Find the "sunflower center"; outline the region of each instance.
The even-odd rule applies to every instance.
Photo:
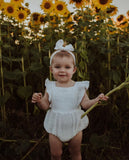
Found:
[[[51,7],[50,3],[46,2],[44,5],[44,8],[49,9]]]
[[[36,21],[38,20],[38,16],[40,16],[38,14],[34,14],[33,16],[33,20]]]
[[[113,13],[111,12],[115,11],[115,8],[111,8],[106,12],[109,13]]]
[[[57,9],[60,11],[64,10],[63,9],[63,5],[59,4],[58,6],[57,4]]]
[[[120,16],[118,19],[118,21],[122,21],[124,17],[125,16],[121,15]]]
[[[107,4],[108,0],[99,0],[101,2],[99,3],[103,5]]]
[[[14,12],[14,10],[12,6],[8,6],[7,9],[8,13],[10,13],[10,14]]]
[[[73,0],[73,2],[80,3],[83,1],[81,0]]]
[[[53,16],[50,16],[50,20],[53,21],[54,20]]]
[[[42,24],[45,20],[44,17],[40,17],[40,21]]]
[[[20,13],[18,17],[20,18],[18,19],[24,19],[24,14],[22,13]]]
[[[101,10],[99,8],[95,7],[96,14],[97,13]]]

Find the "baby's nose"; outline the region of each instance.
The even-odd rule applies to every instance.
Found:
[[[62,67],[60,70],[62,72],[66,71],[64,70],[66,69]]]

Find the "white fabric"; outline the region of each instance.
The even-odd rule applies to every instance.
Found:
[[[80,103],[84,95],[86,89],[88,89],[89,83],[89,81],[75,82],[75,85],[71,87],[65,88],[61,87],[57,87],[55,81],[50,81],[47,79],[45,83],[47,93],[49,94],[50,108],[47,112],[44,122],[44,127],[48,133],[52,133],[52,134],[57,136],[60,140],[64,142],[68,141],[72,138],[80,131],[87,127],[89,122],[88,117],[86,116],[82,119],[81,120],[81,116],[84,112],[85,111],[81,110]]]
[[[64,41],[61,39],[57,41],[56,44],[55,48],[53,49],[58,50],[63,50],[70,51],[74,51],[74,49],[72,45],[73,44],[69,44],[65,46],[62,45],[64,45]]]
[[[71,52],[75,50],[74,49],[72,45],[73,44],[69,44],[65,46],[62,45],[64,45],[64,41],[61,39],[57,41],[54,49],[57,51],[53,52],[53,53],[50,58],[50,66],[52,61],[52,60],[55,55],[56,54],[60,52],[61,50],[65,50],[66,51],[71,55],[72,55],[73,58],[75,63],[76,63],[75,57],[73,53]]]

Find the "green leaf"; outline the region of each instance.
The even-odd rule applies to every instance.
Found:
[[[84,79],[84,74],[82,74],[79,70],[78,72],[78,76],[83,79]]]
[[[29,85],[25,87],[23,86],[19,86],[17,90],[17,93],[20,98],[24,99],[28,99],[32,94],[32,87]]]
[[[10,93],[6,91],[4,95],[2,96],[0,96],[0,106],[2,106],[7,102],[10,97]]]
[[[8,79],[9,80],[18,80],[23,76],[23,72],[21,72],[21,71],[17,69],[13,71],[4,71],[4,78]]]
[[[120,80],[120,73],[115,71],[113,73],[113,79],[115,83],[118,83]]]
[[[129,76],[128,76],[125,81],[128,82],[129,82]]]
[[[43,66],[39,63],[36,63],[34,62],[30,64],[32,65],[28,68],[32,71],[37,71],[41,70]]]

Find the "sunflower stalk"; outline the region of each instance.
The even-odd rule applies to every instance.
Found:
[[[46,132],[45,132],[42,137],[38,140],[32,148],[30,148],[30,150],[20,159],[23,160],[34,150],[37,146],[38,145],[41,143],[42,139],[46,136]]]
[[[42,61],[41,52],[41,45],[39,41],[38,46],[39,52],[40,62],[41,66],[42,65]],[[43,85],[44,87],[43,82],[43,78],[41,78],[41,81],[42,89],[44,88]]]
[[[128,86],[129,86],[129,76],[128,76],[125,81],[115,88],[109,91],[106,95],[107,96],[109,96],[115,92],[120,90]],[[82,118],[86,115],[92,110],[96,107],[101,105],[103,104],[101,104],[97,102],[98,103],[96,103],[89,108],[84,114],[82,114],[81,118]]]
[[[1,79],[1,88],[2,86],[1,93],[3,97],[5,95],[4,84],[4,79],[3,70],[2,57],[2,49],[0,45],[0,65]],[[2,121],[5,122],[6,120],[6,115],[5,104],[1,105],[1,113]],[[0,42],[2,40],[1,31],[1,24],[0,27]]]
[[[23,79],[24,86],[26,89],[27,84],[26,86],[26,79],[25,70],[24,61],[24,57],[21,58],[22,65]],[[26,98],[25,97],[26,110],[27,120],[29,120],[29,108],[28,110],[29,106],[28,108],[28,102]]]
[[[111,67],[111,55],[110,51],[108,53],[108,70],[110,73]],[[110,49],[110,38],[109,33],[107,37],[108,41],[108,49],[109,51]],[[108,83],[109,89],[111,86],[111,79],[109,79]]]
[[[129,66],[129,55],[127,55],[126,58],[126,71],[128,70]],[[125,74],[125,79],[127,79],[129,75],[127,72]],[[127,87],[127,93],[129,98],[129,89]]]
[[[53,73],[49,72],[50,80],[52,80],[52,74]],[[49,49],[49,59],[51,56],[51,51]]]
[[[126,70],[128,70],[129,66],[129,55],[127,55],[126,58]],[[126,71],[125,76],[125,80],[128,76],[128,73]]]
[[[8,34],[9,44],[10,46],[10,37],[9,24],[8,26]],[[9,56],[10,60],[12,59],[11,56],[12,58],[11,52],[9,47]],[[10,71],[12,71],[12,61],[10,61]]]
[[[84,30],[82,38],[82,43],[81,52],[87,55],[83,56],[82,56],[81,60],[82,58],[82,61],[88,61],[87,52],[85,52],[87,49],[87,41],[86,43],[87,37],[86,36],[87,30],[87,26],[84,26]],[[84,13],[83,7],[81,7],[82,16],[83,18],[83,24],[84,22],[83,26],[85,24],[84,17],[85,16]],[[84,71],[86,74],[87,77],[87,63],[83,63],[86,65],[84,67],[85,71]],[[80,72],[83,72],[83,68],[82,71]],[[85,60],[84,58],[85,56]]]
[[[117,51],[118,55],[120,53],[119,49],[120,51],[119,44],[119,36],[118,34],[117,41]]]

